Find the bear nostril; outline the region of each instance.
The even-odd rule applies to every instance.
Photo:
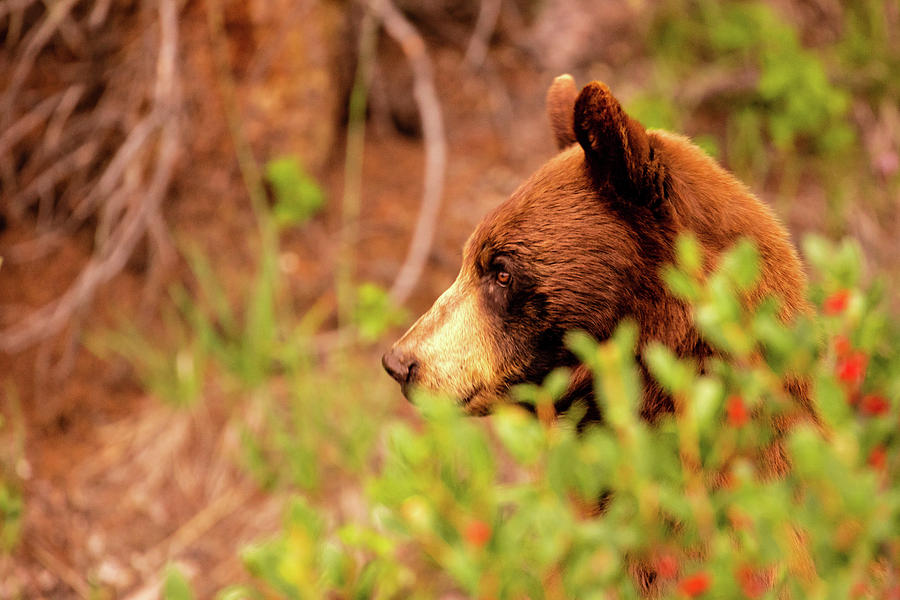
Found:
[[[392,349],[383,355],[382,362],[383,366],[389,375],[399,383],[404,384],[408,383],[412,378],[415,373],[417,364],[407,356],[400,353]]]

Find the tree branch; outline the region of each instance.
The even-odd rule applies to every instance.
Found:
[[[156,67],[152,108],[145,120],[131,132],[93,189],[97,197],[107,197],[115,191],[116,185],[130,158],[146,145],[155,149],[152,175],[144,195],[133,196],[117,225],[64,294],[56,300],[36,310],[16,324],[0,332],[0,350],[10,353],[20,351],[30,345],[60,332],[75,312],[90,302],[100,286],[108,281],[123,269],[138,242],[145,233],[151,216],[157,213],[172,177],[178,151],[179,133],[177,114],[181,101],[180,88],[177,76],[178,25],[176,0],[158,0],[160,39]],[[32,38],[32,46],[40,35]],[[148,145],[155,140],[155,146]],[[61,5],[71,7],[71,3]]]
[[[414,96],[420,113],[425,147],[425,167],[423,191],[419,213],[411,242],[406,256],[399,272],[389,291],[390,297],[400,305],[408,299],[420,278],[432,246],[443,193],[447,151],[442,113],[435,86],[433,68],[422,37],[390,0],[371,0],[370,5],[377,16],[381,19],[386,31],[400,46],[412,70],[414,78]]]

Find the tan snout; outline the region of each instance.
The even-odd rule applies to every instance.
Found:
[[[412,386],[435,392],[450,394],[474,410],[476,397],[490,395],[500,377],[500,371],[483,313],[479,303],[477,282],[461,273],[454,283],[442,294],[431,308],[417,320],[383,357],[382,363],[386,371],[398,382],[407,398]]]

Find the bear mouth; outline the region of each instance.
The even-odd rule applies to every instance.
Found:
[[[475,401],[481,396],[484,391],[484,386],[479,386],[461,399],[459,404],[468,416],[485,416],[491,414],[492,410],[492,403],[476,403]]]
[[[464,407],[468,407],[476,396],[483,390],[483,386],[478,386],[468,394],[460,399],[460,405]]]

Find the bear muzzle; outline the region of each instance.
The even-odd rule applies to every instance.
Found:
[[[382,365],[390,376],[400,384],[403,393],[409,400],[414,388],[430,393],[454,398],[469,413],[483,414],[487,409],[480,405],[494,400],[498,393],[487,394],[487,390],[498,390],[504,377],[492,340],[499,333],[489,329],[480,297],[480,281],[469,269],[463,268],[457,279],[383,356]]]

